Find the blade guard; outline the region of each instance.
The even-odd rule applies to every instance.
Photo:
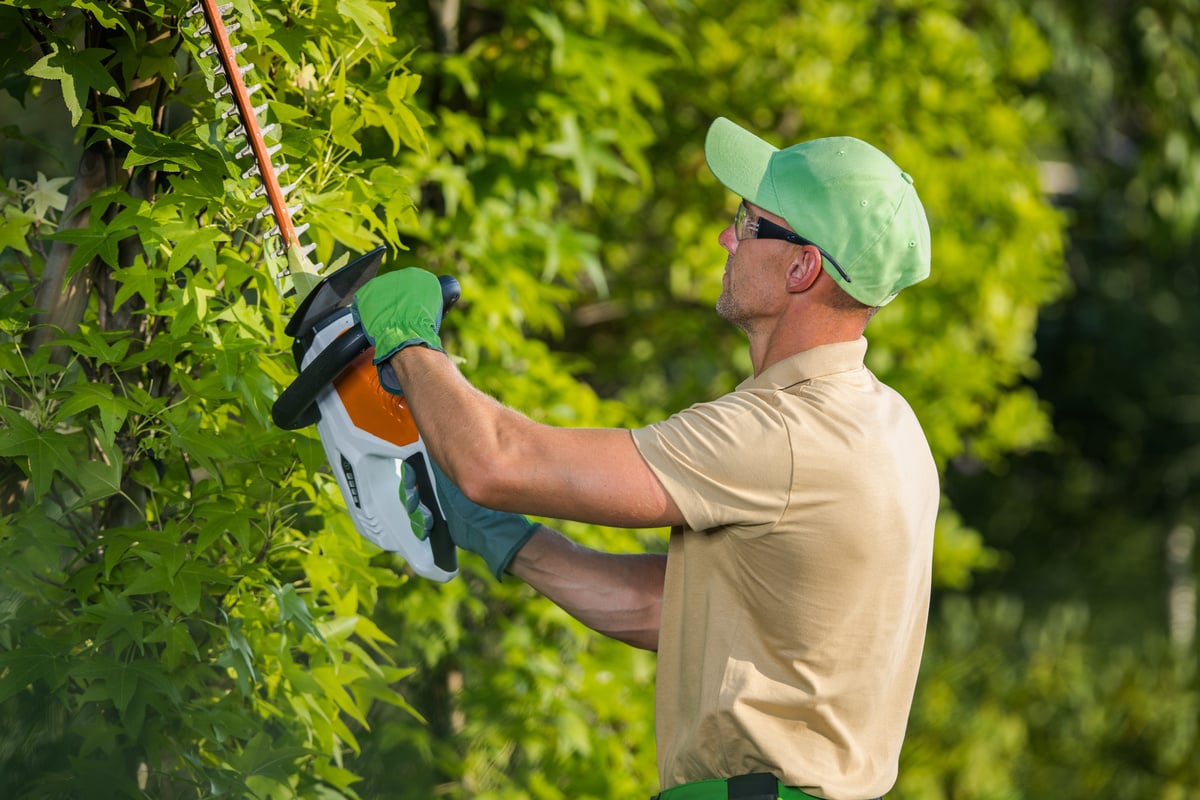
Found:
[[[382,549],[399,553],[420,576],[443,583],[457,575],[457,553],[449,534],[444,514],[434,488],[434,478],[428,466],[428,453],[403,398],[388,393],[381,387],[373,361],[374,347],[367,347],[332,381],[318,392],[315,403],[319,416],[317,431],[358,532]],[[355,325],[349,308],[336,313],[317,331],[301,365],[301,373],[341,338],[354,338],[362,329]],[[406,506],[405,469],[414,471],[421,509],[433,517],[433,529],[426,534],[422,512],[411,516]]]

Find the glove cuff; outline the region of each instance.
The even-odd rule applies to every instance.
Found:
[[[405,341],[380,356],[380,349],[376,347],[376,353],[372,363],[376,366],[380,385],[387,393],[400,397],[404,397],[404,391],[394,370],[390,363],[390,359],[393,355],[406,347],[418,345],[427,347],[445,353],[444,349],[440,345],[440,340],[435,334],[432,338],[433,343],[421,338],[414,338]]]
[[[374,343],[376,349],[372,362],[377,365],[387,361],[394,355],[404,348],[416,345],[423,346],[441,352],[445,352],[437,332],[420,332],[415,335],[397,342],[386,332],[378,337]]]
[[[529,540],[540,525],[526,518],[527,528],[524,533],[513,539],[507,551],[502,553],[495,563],[488,564],[498,582],[503,582],[503,577],[512,561],[518,552]]]

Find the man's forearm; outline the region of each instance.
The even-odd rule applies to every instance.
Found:
[[[523,419],[473,387],[464,379],[446,355],[428,348],[410,347],[393,356],[390,362],[405,392],[411,412],[433,457],[467,495],[473,497],[472,478],[484,468],[489,467],[507,450],[500,440],[506,429],[496,417],[508,417],[509,425],[520,425]],[[529,509],[513,509],[493,504],[492,507],[523,511]]]
[[[408,347],[395,354],[390,361],[408,398],[410,410],[433,457],[470,500],[497,510],[631,528],[647,528],[683,524],[683,515],[635,446],[632,432],[622,429],[590,428],[559,428],[537,423],[473,388],[443,353],[424,347]]]
[[[593,630],[634,646],[653,651],[657,650],[666,556],[658,554],[608,554],[586,548],[543,525],[517,554],[508,570]]]
[[[636,527],[676,524],[681,517],[634,447],[628,431],[562,430],[539,425],[472,388],[443,353],[412,346],[395,355],[391,362],[409,399],[410,408],[435,461],[446,471],[465,496],[477,503],[507,511]],[[666,556],[657,554],[608,554],[582,547],[550,528],[541,525],[511,561],[507,570],[595,631],[643,649],[657,650]],[[601,479],[610,474],[625,477],[627,485]]]

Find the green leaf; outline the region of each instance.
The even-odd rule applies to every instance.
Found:
[[[76,246],[70,256],[68,276],[73,275],[98,256],[111,267],[118,267],[118,248],[120,240],[127,234],[114,232],[101,222],[95,221],[91,226],[84,228],[62,229],[47,235],[48,239],[68,242]]]
[[[136,578],[125,591],[126,595],[143,594],[152,594],[165,591],[176,608],[186,614],[196,613],[203,598],[204,584],[229,585],[230,579],[222,573],[193,560],[185,560],[186,548],[179,546],[168,547],[160,566],[154,566]]]
[[[228,643],[227,647],[218,658],[217,663],[235,671],[239,688],[244,696],[248,696],[251,692],[252,682],[256,680],[256,673],[254,667],[254,652],[243,631],[244,625],[243,620],[238,617],[228,617]]]
[[[8,246],[27,255],[32,255],[27,238],[37,219],[31,214],[24,212],[18,207],[14,205],[7,205],[0,213],[0,252]]]
[[[110,578],[115,567],[121,562],[132,547],[136,544],[136,540],[128,534],[121,532],[111,531],[105,535],[103,543],[104,551],[104,569],[103,574],[106,579]]]
[[[186,545],[181,543],[176,542],[170,546],[162,549],[162,561],[163,565],[167,571],[168,576],[173,580],[178,575],[180,570],[186,562],[188,557],[188,549]]]
[[[353,21],[368,41],[378,44],[383,44],[392,40],[388,35],[387,14],[385,7],[372,0],[337,0],[337,10],[340,15]]]
[[[68,421],[81,415],[95,407],[106,440],[112,441],[117,431],[124,422],[130,411],[130,403],[125,399],[114,396],[112,387],[108,384],[85,382],[71,386],[69,393],[55,409],[53,419],[56,423]],[[128,349],[126,344],[122,350]]]
[[[66,342],[76,354],[96,359],[99,363],[113,365],[121,363],[131,344],[129,337],[121,332],[106,332],[89,325],[81,325],[77,334],[71,337],[67,337]]]
[[[170,584],[168,591],[172,601],[179,611],[186,614],[193,614],[200,608],[202,581],[201,575],[191,570],[184,569],[175,575]]]
[[[241,755],[236,761],[237,770],[243,777],[260,776],[285,781],[293,771],[292,766],[296,761],[312,754],[309,749],[297,747],[277,747],[269,735],[261,731],[249,742]]]
[[[114,279],[118,282],[119,286],[114,302],[119,307],[135,294],[139,295],[147,305],[153,307],[157,301],[157,287],[163,275],[157,270],[152,270],[141,255],[138,255],[131,266],[122,268],[118,266],[114,267],[112,273]]]
[[[70,647],[35,634],[29,634],[22,639],[16,649],[0,653],[0,704],[33,683],[39,682],[53,690],[58,688],[67,675],[70,662],[69,653]]]
[[[200,607],[206,586],[217,587],[225,587],[231,585],[232,581],[227,575],[194,559],[188,559],[182,563],[172,580],[168,592],[173,601],[182,612],[193,613]]]
[[[399,131],[400,137],[409,148],[416,152],[428,152],[428,146],[424,130],[419,120],[407,104],[398,104],[392,109]]]
[[[280,610],[280,618],[282,622],[290,622],[297,625],[300,629],[324,642],[324,638],[314,623],[311,610],[302,596],[297,593],[293,584],[289,583],[279,587],[273,585],[269,587],[275,596]]]
[[[79,463],[73,479],[81,489],[81,496],[73,507],[89,506],[121,492],[121,484],[124,467],[119,452],[108,453],[106,459],[93,459]]]
[[[362,150],[359,141],[355,135],[362,125],[360,110],[348,103],[340,103],[332,107],[330,119],[330,136],[337,145],[356,154],[361,154]]]
[[[107,656],[95,655],[90,658],[82,659],[72,664],[70,674],[72,678],[101,682],[104,695],[123,716],[141,683],[148,684],[150,688],[177,702],[179,695],[178,689],[167,677],[161,664],[146,660],[123,661]]]
[[[150,124],[138,121],[131,124],[133,135],[128,142],[132,148],[125,160],[124,167],[128,169],[140,166],[151,164],[169,171],[176,171],[181,167],[198,171],[200,167],[199,156],[201,152],[195,147],[171,136],[155,131]]]
[[[316,667],[310,670],[312,676],[321,688],[325,697],[333,701],[341,711],[364,726],[368,724],[363,712],[356,703],[346,687],[363,675],[361,670],[349,665],[343,665],[337,669],[329,667]]]
[[[154,594],[170,590],[171,580],[165,568],[161,566],[160,559],[156,556],[151,558],[149,553],[142,552],[138,554],[149,563],[147,568],[142,572],[124,589],[123,594],[129,596],[144,594]]]
[[[73,474],[75,467],[75,459],[72,449],[72,437],[55,431],[40,431],[17,411],[7,408],[0,408],[0,416],[8,426],[0,432],[0,456],[23,457],[27,460],[35,500],[41,498],[49,490],[55,471],[67,477]]]
[[[129,644],[140,644],[142,638],[145,615],[134,611],[126,596],[116,594],[106,588],[103,593],[104,598],[103,602],[83,607],[81,611],[83,618],[98,625],[92,637],[98,643],[109,641],[116,633],[124,634],[128,641],[119,646],[123,648]]]
[[[146,636],[145,641],[149,643],[164,643],[163,659],[168,671],[173,671],[186,662],[195,663],[200,661],[200,655],[196,643],[186,625],[168,621],[164,623]]]
[[[215,269],[216,263],[216,242],[228,241],[228,235],[218,227],[206,227],[194,228],[179,239],[176,243],[168,263],[168,271],[179,272],[194,258],[210,270]]]
[[[63,98],[70,112],[72,125],[78,125],[82,118],[83,109],[87,104],[90,92],[94,90],[112,97],[119,98],[123,95],[102,61],[114,51],[102,48],[87,48],[78,51],[61,50],[58,43],[51,45],[51,51],[27,70],[26,74],[48,80],[61,81]]]
[[[71,183],[72,179],[68,177],[57,178],[48,180],[40,170],[36,179],[30,186],[29,191],[25,193],[24,200],[36,221],[41,222],[46,216],[47,211],[53,209],[61,212],[65,209],[68,198],[67,193],[60,191],[60,188]]]
[[[251,511],[246,508],[233,506],[223,509],[212,509],[207,511],[207,519],[202,525],[196,541],[196,552],[202,554],[208,552],[215,542],[227,533],[231,535],[238,546],[245,550],[250,547],[250,535]]]
[[[119,13],[110,2],[98,2],[98,0],[72,0],[72,6],[88,11],[102,27],[112,30],[119,28],[127,33],[131,33],[130,23],[123,14]]]

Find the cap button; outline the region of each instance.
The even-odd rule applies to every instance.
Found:
[[[901,176],[904,181],[910,185],[914,183],[912,176],[905,172],[901,170]]]

